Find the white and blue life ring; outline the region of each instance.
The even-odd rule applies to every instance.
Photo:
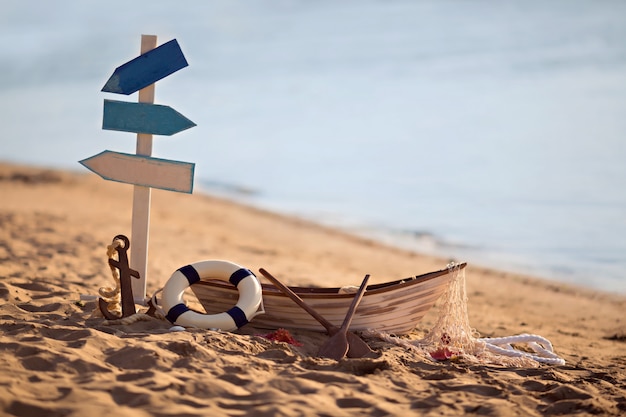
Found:
[[[229,261],[217,260],[207,260],[184,266],[175,271],[169,279],[162,290],[161,303],[167,320],[176,325],[206,329],[220,329],[226,331],[233,331],[245,325],[255,316],[264,312],[262,305],[262,289],[257,277],[249,270]],[[230,282],[238,288],[239,298],[237,304],[226,312],[211,315],[199,313],[191,310],[183,300],[183,293],[190,286],[204,279],[219,279]]]

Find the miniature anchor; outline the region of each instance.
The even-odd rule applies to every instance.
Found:
[[[107,301],[99,297],[99,308],[106,319],[113,320],[130,316],[136,314],[135,306],[132,289],[131,277],[140,278],[139,272],[130,268],[129,265],[127,252],[130,246],[129,239],[123,235],[116,235],[113,242],[119,239],[124,243],[115,247],[118,254],[118,261],[111,258],[108,260],[110,268],[117,268],[119,271],[122,313],[121,317],[114,316],[108,309]]]

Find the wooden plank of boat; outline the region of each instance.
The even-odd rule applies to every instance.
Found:
[[[455,268],[441,270],[401,280],[379,284],[369,285],[352,321],[349,331],[361,331],[371,329],[398,334],[409,334],[444,292]],[[326,332],[325,328],[273,285],[262,284],[265,314],[256,316],[251,323],[254,327],[272,329],[287,328]],[[346,312],[355,294],[339,294],[339,288],[289,287],[330,322],[339,327],[344,319]],[[219,280],[204,280],[191,286],[191,289],[202,305],[207,314],[217,314],[227,310],[237,303],[239,295],[237,289],[230,284]],[[463,268],[467,265],[463,263],[457,268]]]

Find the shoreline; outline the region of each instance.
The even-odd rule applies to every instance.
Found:
[[[419,232],[396,230],[373,226],[363,223],[356,225],[342,226],[340,220],[329,221],[322,218],[318,219],[312,214],[301,214],[280,209],[259,201],[245,195],[249,190],[242,193],[225,191],[219,189],[238,189],[237,186],[218,186],[217,188],[205,187],[198,187],[197,193],[228,201],[232,203],[246,206],[289,218],[296,218],[305,222],[309,222],[313,225],[337,230],[353,236],[372,241],[383,246],[387,246],[428,257],[444,260],[451,260],[464,261],[472,258],[472,264],[484,270],[491,270],[506,274],[523,276],[541,280],[551,285],[569,287],[575,289],[595,291],[609,295],[626,296],[626,289],[618,291],[619,283],[610,282],[611,287],[607,288],[591,285],[585,285],[582,281],[590,277],[583,273],[551,273],[548,267],[543,268],[531,266],[520,261],[520,257],[513,254],[504,254],[510,261],[494,261],[495,255],[487,249],[472,246],[471,242],[462,242],[458,243],[442,240],[439,236],[428,231]],[[424,243],[418,241],[424,238],[430,241]],[[424,246],[436,246],[432,250]],[[454,247],[462,247],[456,251]]]
[[[0,162],[0,330],[0,384],[7,389],[0,393],[0,410],[7,415],[49,414],[53,416],[104,415],[163,416],[239,415],[253,411],[259,415],[309,416],[328,415],[468,415],[535,416],[568,414],[617,416],[626,412],[626,319],[626,297],[472,265],[467,258],[466,279],[469,323],[482,337],[499,337],[526,333],[539,334],[552,342],[556,353],[567,362],[561,366],[509,367],[469,362],[463,359],[436,362],[403,347],[364,336],[378,357],[335,361],[314,355],[327,338],[325,334],[294,329],[290,332],[303,346],[271,342],[259,336],[267,332],[250,325],[232,333],[196,330],[169,333],[170,323],[159,321],[112,325],[93,315],[94,303],[80,303],[80,294],[96,294],[99,287],[112,285],[105,249],[115,235],[130,233],[132,186],[103,180],[93,175]],[[190,195],[154,190],[152,195],[148,281],[148,294],[155,292],[179,266],[205,259],[228,259],[255,271],[263,267],[287,284],[305,286],[337,286],[358,284],[365,273],[371,274],[371,284],[442,269],[449,260],[422,255],[306,221],[202,194]],[[440,307],[433,308],[403,340],[418,340],[436,323]]]

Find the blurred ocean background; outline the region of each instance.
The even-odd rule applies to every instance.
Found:
[[[172,137],[155,137],[153,156],[196,163],[195,188],[249,204],[305,218],[422,252],[614,292],[626,293],[626,2],[619,0],[488,1],[484,0],[360,1],[79,1],[0,0],[0,160],[87,171],[76,162],[105,150],[135,153],[135,134],[101,130],[103,99],[136,101],[136,94],[126,97],[99,92],[116,67],[139,55],[141,33],[158,35],[160,44],[176,37],[190,65],[156,84],[156,103],[172,106],[199,125]]]

